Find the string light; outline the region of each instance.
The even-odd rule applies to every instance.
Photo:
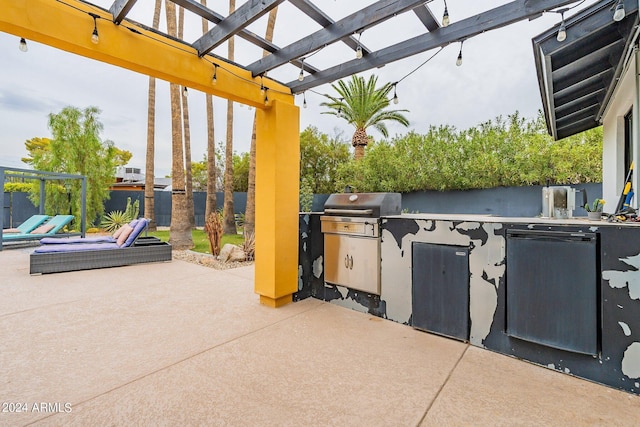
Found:
[[[269,101],[267,93],[268,88],[264,88],[264,94],[265,92],[264,99],[264,105],[267,106],[269,105]]]
[[[443,16],[442,21],[442,27],[447,27],[450,23],[450,19],[447,5],[446,0],[444,0],[444,3],[445,7]]]
[[[560,12],[562,21],[556,38],[558,42],[562,42],[566,39],[567,35],[566,30],[566,26],[564,18],[564,10]]]
[[[265,97],[266,95],[266,89],[263,83],[263,75],[260,76],[261,81],[260,86],[260,93],[262,97]]]
[[[218,65],[214,63],[214,73],[212,79],[212,84],[215,85],[217,84],[217,73]]]
[[[362,32],[360,32],[358,38],[358,45],[356,49],[355,55],[357,59],[361,59],[363,56],[362,46],[361,46],[360,42],[360,38],[362,34]]]
[[[306,96],[306,92],[303,92],[303,108],[307,108]]]
[[[94,22],[94,27],[91,38],[91,42],[94,44],[98,44],[99,42],[99,37],[97,27],[97,20],[99,17],[98,15],[91,13],[88,14],[93,18]]]
[[[19,50],[23,52],[27,52],[28,50],[27,42],[26,42],[25,38],[21,38],[19,42]]]
[[[183,96],[186,97],[188,96],[188,91],[186,85],[183,89]]]
[[[461,66],[462,64],[463,57],[462,56],[462,49],[464,40],[462,41],[461,41],[459,54],[456,61],[456,66]]]
[[[614,21],[618,22],[624,19],[626,15],[626,12],[625,12],[623,0],[618,0],[617,4],[616,4],[614,13],[613,18]]]
[[[399,98],[398,98],[396,90],[397,86],[397,82],[393,84],[394,92],[393,98],[392,100],[393,104],[397,105],[399,102]]]
[[[301,67],[300,72],[298,77],[298,81],[302,82],[304,79],[304,58],[302,58],[301,63]]]

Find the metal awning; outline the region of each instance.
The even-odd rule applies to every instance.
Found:
[[[563,42],[556,41],[560,23],[532,40],[539,83],[548,130],[555,140],[564,138],[600,125],[603,113],[611,97],[625,65],[625,61],[638,23],[638,0],[624,0],[626,14],[625,18],[618,22],[613,20],[613,10],[618,0],[608,0],[599,2],[588,8],[565,20],[567,37]]]

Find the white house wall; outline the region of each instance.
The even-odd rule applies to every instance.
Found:
[[[611,213],[615,208],[623,188],[626,172],[624,164],[624,138],[625,134],[624,123],[624,117],[633,107],[637,99],[638,89],[636,76],[637,62],[637,50],[631,57],[603,117],[603,184],[602,188],[604,200],[608,203],[608,210],[606,205],[604,210]],[[633,144],[633,148],[635,164],[638,165],[638,144],[636,135]],[[637,171],[634,175],[633,187],[637,193],[639,186],[638,175]],[[633,118],[634,126],[637,127],[640,122],[636,112]],[[633,206],[638,207],[636,195],[633,201]]]

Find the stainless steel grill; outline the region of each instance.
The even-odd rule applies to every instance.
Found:
[[[321,216],[321,229],[324,234],[324,250],[325,282],[338,285],[380,296],[380,216],[396,215],[401,213],[401,195],[397,193],[343,193],[330,195],[324,206],[325,215]]]

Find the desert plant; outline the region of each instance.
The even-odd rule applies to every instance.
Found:
[[[127,216],[130,220],[130,221],[138,218],[139,214],[139,200],[136,200],[132,205],[131,200],[129,196],[127,199],[127,204],[124,211]]]
[[[222,215],[218,212],[212,212],[206,220],[204,228],[209,240],[211,252],[212,255],[217,256],[220,254],[221,247],[221,243],[223,232],[223,220]]]
[[[125,224],[129,223],[131,220],[124,211],[115,210],[110,212],[105,215],[101,223],[101,227],[109,232],[113,232]]]
[[[246,235],[243,243],[242,248],[246,255],[246,260],[251,261],[255,260],[255,233],[251,232]]]

